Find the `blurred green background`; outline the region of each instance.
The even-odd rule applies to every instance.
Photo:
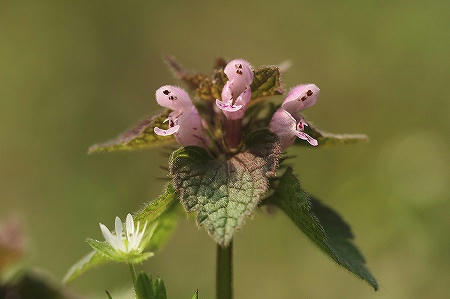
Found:
[[[168,163],[160,150],[86,156],[88,146],[115,136],[158,108],[154,100],[154,92],[160,85],[177,83],[161,59],[165,52],[174,55],[187,68],[208,72],[215,57],[245,58],[255,65],[276,64],[290,58],[294,66],[282,77],[287,87],[303,82],[314,82],[322,89],[318,104],[304,114],[321,128],[338,133],[368,133],[371,143],[318,150],[290,149],[298,157],[292,162],[305,188],[339,211],[352,225],[359,245],[380,285],[378,293],[328,260],[281,212],[271,217],[259,212],[235,237],[235,298],[444,298],[448,294],[450,281],[449,188],[449,66],[449,6],[447,1],[220,1],[15,1],[1,0],[0,8],[0,219],[16,214],[23,222],[29,245],[26,265],[47,269],[59,280],[69,266],[90,249],[84,241],[87,236],[101,238],[98,221],[111,225],[116,214],[122,217],[161,193],[161,182],[155,178],[166,176],[157,166]],[[215,245],[203,230],[198,230],[193,223],[183,220],[163,252],[142,266],[146,271],[164,277],[170,298],[188,298],[197,287],[202,298],[214,298]],[[112,265],[93,270],[69,285],[73,290],[90,298],[103,298],[106,287],[116,294],[130,283],[128,269],[123,265]]]

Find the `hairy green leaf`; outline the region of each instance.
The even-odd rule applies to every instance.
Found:
[[[256,99],[258,98],[282,94],[283,90],[281,85],[279,68],[276,66],[265,66],[267,67],[262,67],[254,71],[254,77],[253,81],[251,85],[252,99]]]
[[[335,145],[342,144],[350,144],[364,142],[368,141],[367,135],[361,134],[336,134],[325,132],[310,124],[305,129],[305,133],[318,140],[318,147],[322,147]],[[306,146],[312,148],[307,141],[297,138],[295,144],[295,145]]]
[[[246,217],[252,215],[259,202],[268,189],[268,178],[274,176],[277,166],[280,148],[277,138],[267,130],[256,132],[247,139],[247,151],[239,153],[225,161],[212,158],[202,147],[184,147],[172,153],[170,160],[170,171],[174,185],[180,194],[180,198],[187,212],[197,212],[197,224],[204,226],[209,234],[213,237],[216,242],[223,246],[227,246],[231,240],[235,231],[242,226]]]
[[[378,284],[366,266],[364,258],[353,243],[353,235],[349,226],[337,213],[314,198],[302,190],[299,181],[293,174],[291,168],[288,169],[280,179],[275,191],[269,201],[281,208],[302,231],[321,249],[327,254],[337,263],[367,282],[376,290],[378,289]]]
[[[137,264],[142,262],[146,260],[155,254],[151,252],[136,252],[124,253],[117,251],[108,243],[104,241],[100,241],[92,239],[88,239],[87,242],[94,250],[104,256],[109,260],[116,262],[123,262]]]
[[[158,127],[162,128],[166,125],[162,124],[171,111],[167,109],[163,112],[155,116],[149,117],[143,120],[135,127],[121,135],[115,139],[101,144],[97,144],[90,147],[88,153],[110,152],[117,151],[129,151],[138,150],[160,146],[169,144],[175,141],[175,137],[173,135],[167,136],[158,136],[153,132],[154,127]]]
[[[168,184],[164,193],[155,200],[149,203],[141,210],[134,215],[134,220],[143,223],[147,222],[149,226],[153,223],[157,222],[157,226],[149,239],[146,231],[143,240],[143,248],[149,247],[152,251],[156,251],[160,249],[168,239],[175,229],[180,212],[180,206],[175,189],[171,184]]]
[[[94,250],[82,258],[70,268],[63,279],[64,284],[65,283],[69,282],[82,274],[91,268],[107,263],[109,259],[101,254]]]

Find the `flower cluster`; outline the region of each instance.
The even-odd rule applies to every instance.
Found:
[[[203,130],[202,119],[186,91],[178,87],[166,85],[159,88],[156,92],[156,101],[162,106],[173,110],[165,122],[168,122],[168,129],[154,128],[154,132],[161,137],[175,134],[177,142],[184,146],[193,145],[207,147],[207,142]],[[307,141],[314,146],[318,145],[318,141],[304,132],[305,127],[308,126],[300,112],[301,111],[314,105],[319,94],[319,88],[313,84],[302,84],[293,88],[288,94],[280,108],[275,112],[269,126],[270,130],[279,137],[282,148],[285,149],[294,143],[296,137]],[[228,80],[223,87],[221,94],[221,99],[216,99],[216,113],[222,111],[227,120],[239,120],[243,118],[251,100],[251,86],[254,76],[253,68],[247,61],[240,59],[234,59],[224,67],[224,72]]]

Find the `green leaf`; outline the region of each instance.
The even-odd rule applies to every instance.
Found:
[[[70,268],[63,279],[63,282],[66,283],[71,281],[85,272],[89,269],[106,263],[110,260],[96,251],[92,251],[81,259],[75,264]]]
[[[175,188],[170,184],[168,184],[164,193],[155,200],[145,205],[146,206],[134,215],[134,220],[143,223],[147,222],[149,226],[157,221],[157,225],[150,239],[147,230],[144,236],[142,243],[144,249],[148,247],[153,251],[156,251],[160,249],[168,239],[175,229],[180,212],[180,206]]]
[[[151,278],[148,277],[146,273],[142,272],[138,275],[136,283],[136,294],[138,299],[151,299],[155,298],[153,290],[153,284]]]
[[[310,124],[305,129],[305,133],[318,140],[318,147],[322,147],[335,145],[342,144],[351,144],[369,141],[367,135],[361,134],[336,134],[325,132],[321,130]],[[309,148],[316,148],[310,146],[307,141],[297,138],[295,144],[295,145],[306,146]]]
[[[199,291],[198,288],[192,297],[192,299],[199,299]]]
[[[112,297],[108,290],[105,290],[106,296],[107,294],[108,299],[112,299]]]
[[[321,249],[337,263],[367,282],[376,290],[378,289],[378,284],[366,266],[364,258],[353,243],[353,235],[349,226],[337,213],[314,198],[302,190],[299,181],[293,174],[289,167],[281,178],[275,192],[268,201],[280,207],[303,232]]]
[[[153,132],[154,127],[158,127],[162,128],[166,126],[163,122],[168,116],[171,110],[167,110],[155,116],[148,117],[140,122],[137,126],[126,132],[115,139],[101,144],[97,144],[90,147],[88,153],[110,152],[117,151],[129,151],[145,149],[169,144],[175,141],[175,137],[173,135],[167,136],[158,136]]]
[[[154,281],[150,278],[142,271],[138,276],[136,284],[136,294],[138,299],[167,299],[166,290],[164,283],[161,278],[156,278]]]
[[[235,231],[242,226],[246,217],[251,215],[268,189],[268,178],[274,176],[278,163],[280,148],[277,137],[266,130],[256,132],[247,138],[247,151],[239,153],[227,160],[221,160],[210,157],[204,148],[197,147],[184,147],[172,153],[170,160],[170,172],[174,184],[180,195],[180,199],[187,212],[197,212],[197,220],[198,224],[205,227],[207,231],[214,239],[218,243],[223,246],[227,246],[231,240]]]
[[[140,211],[134,216],[134,220],[142,222],[142,224],[146,221],[149,228],[146,231],[143,240],[143,249],[149,248],[150,250],[155,251],[160,250],[161,248],[168,239],[175,229],[178,217],[180,214],[180,205],[177,199],[177,195],[173,186],[169,184],[166,188],[165,192],[155,200],[149,203]],[[91,268],[104,264],[110,261],[110,258],[96,251],[92,251],[69,269],[63,280],[66,283],[76,278]],[[146,254],[142,258],[148,258],[150,253]],[[151,227],[157,223],[156,227]],[[135,261],[140,262],[137,258]]]
[[[254,71],[254,78],[251,87],[252,95],[252,99],[256,99],[258,98],[282,94],[283,90],[281,85],[279,68],[276,66],[267,66],[258,69]]]

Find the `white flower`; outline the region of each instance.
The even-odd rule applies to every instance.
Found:
[[[124,252],[122,253],[139,252],[143,250],[140,247],[146,228],[147,222],[144,225],[142,231],[139,231],[140,226],[140,222],[137,222],[137,225],[135,229],[133,217],[129,213],[126,218],[126,232],[123,231],[123,225],[121,219],[118,217],[116,217],[115,222],[115,233],[111,233],[111,231],[104,225],[100,223],[100,228],[105,239],[107,243],[108,243],[117,251]]]

